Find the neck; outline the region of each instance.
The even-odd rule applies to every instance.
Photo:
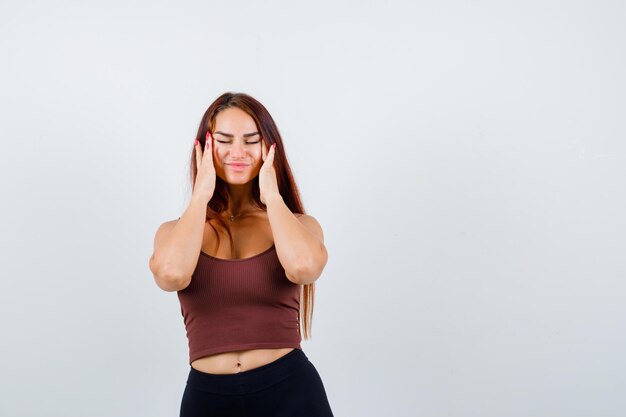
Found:
[[[255,205],[251,198],[252,181],[245,184],[236,184],[238,185],[229,184],[228,190],[229,190],[229,204],[226,212],[231,215],[237,215],[254,209]]]

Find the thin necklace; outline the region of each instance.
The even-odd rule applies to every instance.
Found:
[[[241,216],[247,212],[243,212],[236,215],[234,215],[226,213],[228,216],[228,218],[231,222],[235,220],[236,218]]]
[[[239,215],[228,215],[229,217],[229,219],[231,222],[235,220],[235,218],[241,216],[241,214],[237,214]]]

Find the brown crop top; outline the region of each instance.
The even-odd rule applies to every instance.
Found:
[[[289,281],[279,261],[274,243],[270,248],[254,256],[241,259],[222,259],[200,252],[199,259],[190,283],[186,288],[177,292],[180,303],[188,340],[190,364],[198,358],[217,353],[258,348],[275,348],[292,347],[301,349],[301,337],[299,331],[299,307],[301,286]]]

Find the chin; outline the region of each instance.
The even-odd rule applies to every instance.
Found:
[[[228,181],[230,180],[225,181],[229,184],[234,185],[243,185],[248,183],[252,180],[251,179],[247,180],[240,179],[235,179],[237,180]]]
[[[241,185],[246,184],[253,180],[254,179],[247,176],[243,177],[232,177],[228,176],[222,178],[223,181],[229,184],[236,185]]]

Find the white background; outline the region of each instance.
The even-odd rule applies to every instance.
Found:
[[[206,107],[224,91],[243,91],[259,99],[276,119],[307,211],[323,226],[330,260],[317,284],[312,339],[303,341],[303,349],[321,373],[335,416],[528,417],[622,416],[626,407],[625,200],[626,156],[626,7],[622,1],[598,1],[260,2],[86,1],[28,2],[0,2],[0,182],[2,195],[1,274],[0,416],[177,417],[188,371],[186,338],[177,296],[158,289],[148,268],[156,227],[183,214],[190,192],[188,170],[195,132]]]

